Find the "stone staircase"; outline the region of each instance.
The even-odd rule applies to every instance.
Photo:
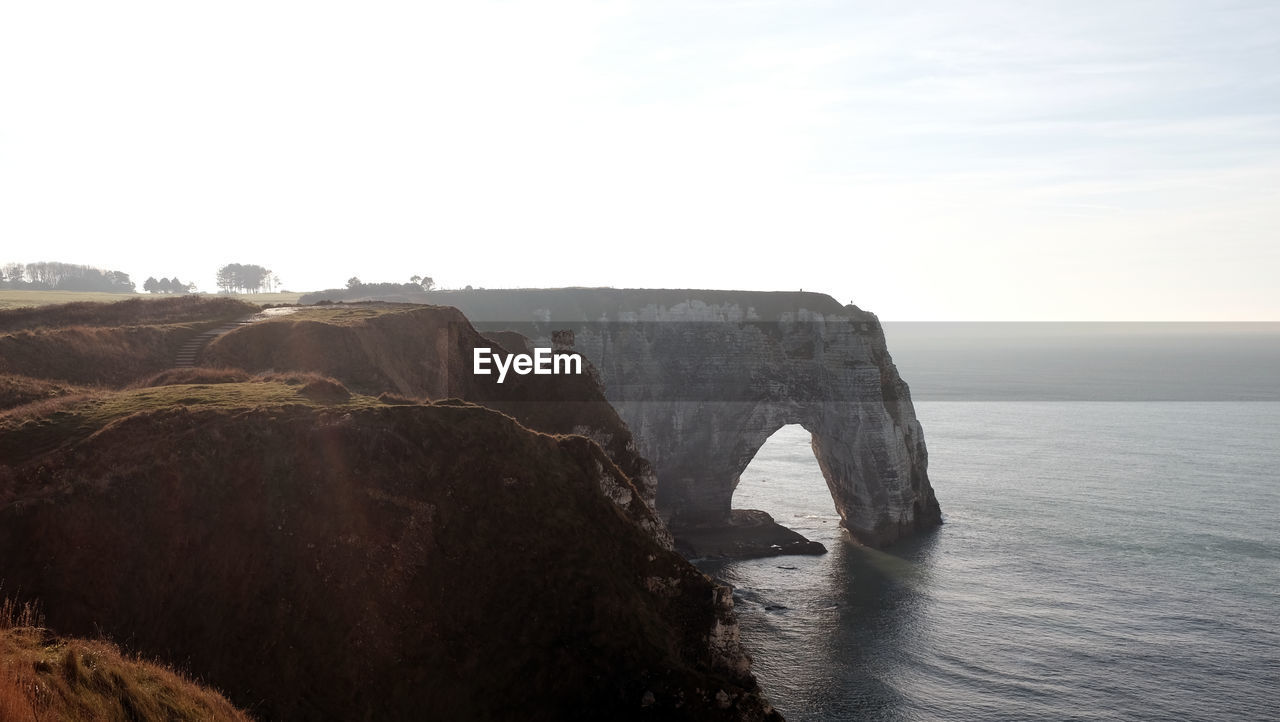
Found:
[[[202,333],[188,340],[180,347],[175,356],[174,367],[179,368],[194,367],[198,360],[200,353],[209,342],[218,337],[242,327],[249,325],[261,319],[260,315],[255,314]]]

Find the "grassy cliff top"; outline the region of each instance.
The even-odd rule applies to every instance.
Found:
[[[0,414],[0,456],[13,461],[28,459],[89,436],[116,421],[137,414],[175,409],[231,411],[262,408],[299,406],[337,410],[351,410],[385,406],[379,399],[351,393],[340,383],[316,374],[299,373],[271,375],[245,382],[177,384],[117,391],[98,391],[56,398],[16,408]]]

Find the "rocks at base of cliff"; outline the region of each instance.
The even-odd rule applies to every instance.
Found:
[[[753,558],[784,555],[819,555],[828,552],[823,544],[808,540],[800,534],[777,523],[768,513],[758,510],[736,509],[731,511],[730,524],[710,524],[702,526],[678,527],[672,530],[677,550],[689,558]]]

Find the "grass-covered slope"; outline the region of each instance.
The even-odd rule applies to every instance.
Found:
[[[43,603],[51,627],[67,634],[105,633],[137,651],[190,668],[252,713],[271,719],[698,719],[770,719],[739,646],[728,594],[655,539],[642,523],[653,512],[633,500],[640,492],[597,446],[582,438],[536,434],[503,414],[453,400],[431,405],[387,405],[320,379],[147,387],[64,401],[61,406],[20,410],[0,420],[0,580]],[[55,450],[40,451],[50,437],[63,439]]]
[[[120,722],[248,722],[249,717],[231,705],[224,697],[163,666],[123,656],[114,645],[98,640],[61,638],[41,626],[29,607],[18,608],[7,603],[0,605],[0,721],[50,720]]]
[[[7,409],[31,403],[64,396],[88,392],[89,389],[69,384],[22,376],[0,374],[0,410]]]
[[[122,385],[169,368],[179,348],[199,332],[254,312],[257,307],[230,298],[180,297],[160,300],[137,299],[115,303],[78,303],[0,311],[0,376],[26,377],[76,384]]]

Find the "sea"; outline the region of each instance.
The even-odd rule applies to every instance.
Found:
[[[945,518],[939,529],[881,551],[859,546],[844,532],[803,428],[784,426],[758,451],[735,492],[734,507],[768,510],[779,522],[827,546],[828,554],[731,561],[697,560],[698,568],[732,586],[743,639],[764,692],[787,720],[1280,720],[1280,382],[1280,329],[1265,343],[1249,328],[1242,349],[1231,346],[1236,333],[1218,328],[1157,339],[1159,350],[1136,354],[1151,341],[1087,344],[1078,365],[1062,359],[1072,342],[1035,340],[1022,356],[1007,342],[1000,353],[984,355],[969,347],[959,356],[936,344],[889,343],[904,377],[911,384],[929,451],[929,473]],[[1210,350],[1224,347],[1239,358],[1206,360]],[[1052,374],[1026,360],[1034,356],[1067,373]],[[1000,382],[1020,378],[1019,394]],[[1145,378],[1135,358],[1151,363]],[[1241,372],[1223,379],[1223,365]]]

